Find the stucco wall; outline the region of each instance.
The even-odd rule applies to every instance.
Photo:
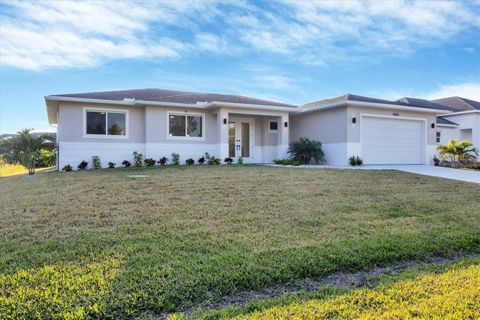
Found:
[[[472,129],[472,142],[476,147],[480,148],[480,113],[467,113],[469,114],[449,115],[443,117],[447,119],[458,124],[459,130],[466,129]],[[454,138],[460,138],[460,133]]]
[[[290,141],[294,141],[302,137],[305,137],[319,141],[325,144],[346,142],[347,136],[347,123],[346,108],[336,108],[322,111],[318,111],[302,114],[297,114],[290,117]]]

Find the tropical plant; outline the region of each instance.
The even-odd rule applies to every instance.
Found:
[[[158,161],[158,163],[162,166],[163,166],[167,163],[169,159],[165,157],[161,157]]]
[[[64,171],[69,172],[73,170],[72,166],[69,164],[65,165],[62,169]]]
[[[55,166],[56,162],[56,151],[55,149],[51,150],[45,149],[41,149],[40,152],[39,156],[36,162],[36,167],[48,167]]]
[[[84,160],[82,160],[77,167],[79,171],[80,170],[86,170],[88,166],[88,162]]]
[[[123,160],[122,163],[123,166],[127,168],[129,168],[131,165],[130,161],[126,160]]]
[[[435,155],[434,154],[433,160],[434,166],[439,166],[440,162],[440,159]]]
[[[313,164],[324,163],[325,159],[324,154],[322,150],[322,146],[321,142],[302,137],[296,141],[290,144],[288,152],[291,156],[292,160],[296,160],[301,164]]]
[[[244,158],[241,156],[239,156],[237,160],[237,164],[241,165],[242,164],[244,163]]]
[[[187,165],[193,165],[195,162],[195,160],[191,158],[190,158],[185,161]]]
[[[138,151],[134,151],[133,153],[134,161],[134,166],[137,167],[142,167],[142,162],[143,156],[142,154],[137,152]]]
[[[475,148],[471,142],[467,140],[460,140],[453,138],[448,141],[447,145],[438,145],[437,149],[442,160],[450,159],[453,166],[456,167],[461,163],[466,163],[475,161],[479,154],[477,148]]]
[[[115,168],[116,165],[117,164],[111,161],[109,161],[108,164],[108,168],[112,169]]]
[[[144,162],[146,166],[154,166],[156,164],[156,160],[155,160],[152,158],[147,158],[143,160],[145,161]]]
[[[177,153],[173,153],[171,154],[172,160],[172,164],[175,165],[179,165],[180,163],[180,155]]]
[[[13,160],[19,162],[28,169],[29,176],[35,174],[36,163],[40,156],[40,152],[43,147],[47,146],[52,144],[48,135],[43,135],[35,136],[30,133],[33,129],[25,129],[18,132],[18,136],[12,138],[4,141],[3,140],[2,144],[10,149],[9,154],[8,152],[7,157]]]
[[[100,169],[101,167],[101,161],[99,156],[95,155],[96,156],[92,156],[92,165],[93,169]]]

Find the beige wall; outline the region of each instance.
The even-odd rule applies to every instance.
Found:
[[[135,106],[129,107],[114,105],[107,105],[103,104],[99,105],[94,104],[66,102],[62,102],[59,106],[58,123],[58,142],[94,142],[129,143],[145,143],[145,136],[144,123],[145,115],[144,108]],[[119,139],[106,136],[105,138],[98,138],[84,137],[84,108],[88,108],[106,110],[111,109],[128,111],[128,139]]]
[[[348,123],[347,128],[347,137],[349,143],[360,143],[360,137],[361,117],[362,114],[367,114],[387,116],[393,116],[394,112],[398,117],[403,117],[423,119],[427,120],[427,144],[432,145],[436,144],[435,140],[436,130],[435,128],[431,129],[431,123],[436,123],[436,115],[432,113],[426,113],[411,111],[403,111],[388,109],[370,108],[354,106],[347,106],[347,117]],[[357,122],[356,124],[352,124],[351,119],[356,116]]]
[[[347,138],[347,113],[345,108],[336,108],[322,111],[318,111],[302,114],[297,114],[290,117],[290,141],[294,141],[302,137],[305,137],[319,141],[324,144],[331,143],[339,143],[346,142]]]

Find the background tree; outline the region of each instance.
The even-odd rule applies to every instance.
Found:
[[[29,175],[33,175],[35,172],[35,165],[39,158],[40,157],[42,148],[46,147],[52,144],[49,135],[43,135],[35,136],[31,134],[32,129],[25,129],[18,132],[18,136],[12,138],[4,141],[2,144],[10,149],[10,150],[7,156],[10,160],[17,161],[27,168]]]
[[[291,156],[292,160],[296,160],[301,164],[314,164],[321,163],[325,162],[324,152],[323,151],[321,142],[302,137],[296,141],[291,143],[289,147],[288,152]]]
[[[454,167],[457,167],[460,162],[470,162],[475,161],[479,154],[477,150],[469,140],[460,140],[453,138],[448,141],[447,145],[440,145],[436,147],[442,159],[443,160],[451,159],[450,160]]]

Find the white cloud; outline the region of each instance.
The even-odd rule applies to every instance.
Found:
[[[457,96],[478,101],[480,101],[480,82],[467,82],[469,83],[452,84],[446,85],[442,85],[436,90],[432,92],[425,94],[425,99],[436,99],[448,97]]]

